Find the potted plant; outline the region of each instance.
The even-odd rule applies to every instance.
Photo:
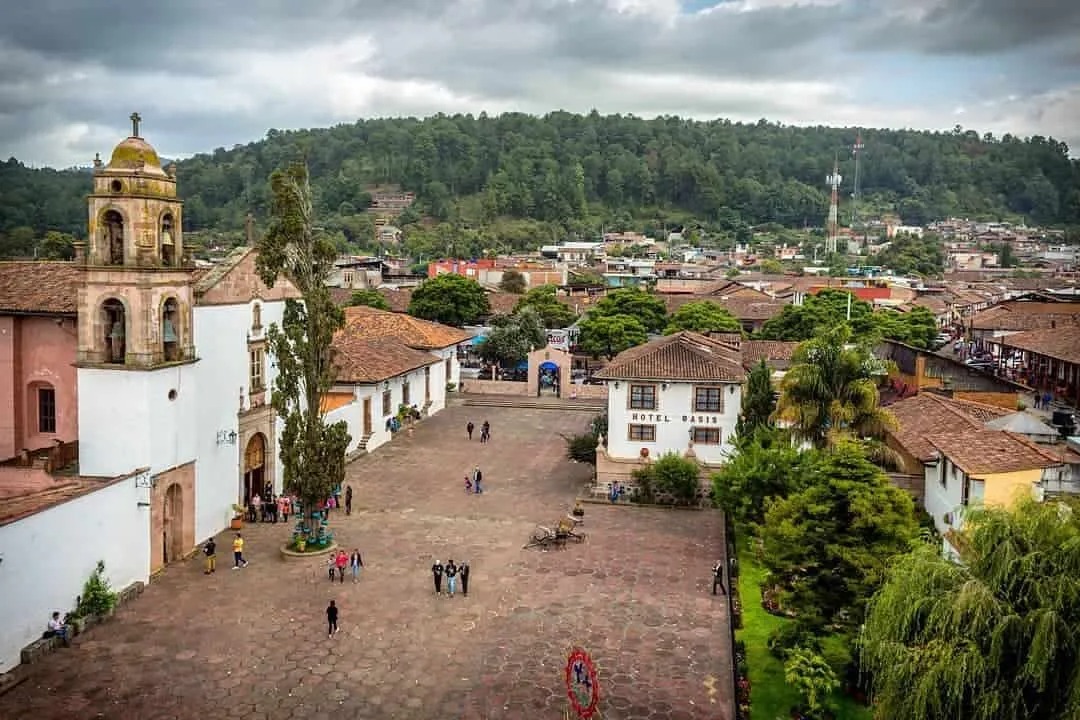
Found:
[[[243,525],[243,518],[244,508],[238,504],[233,504],[232,507],[233,513],[233,517],[230,522],[230,529],[237,530],[241,529]]]

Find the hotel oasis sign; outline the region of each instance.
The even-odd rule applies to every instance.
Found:
[[[680,420],[684,423],[688,423],[696,425],[719,425],[722,417],[713,415],[682,415]],[[664,414],[650,413],[631,413],[631,422],[664,423],[672,422],[670,416]]]

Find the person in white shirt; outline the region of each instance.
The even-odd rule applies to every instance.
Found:
[[[69,644],[66,622],[59,612],[54,612],[48,623],[48,631],[45,635],[49,637],[54,636],[61,638],[65,645]]]

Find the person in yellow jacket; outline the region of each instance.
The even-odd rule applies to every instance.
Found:
[[[234,569],[239,569],[248,565],[247,561],[243,558],[244,540],[241,533],[237,532],[233,541]]]

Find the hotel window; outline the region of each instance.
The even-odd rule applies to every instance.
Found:
[[[719,444],[721,439],[719,428],[699,428],[695,427],[693,430],[693,440],[694,444],[713,445]]]
[[[391,390],[385,390],[382,395],[382,416],[390,416],[392,414],[392,394]]]
[[[260,391],[264,389],[264,349],[262,345],[249,347],[250,392],[252,393]]]
[[[694,412],[723,412],[723,405],[722,388],[712,387],[695,387],[694,404]]]
[[[40,433],[56,433],[56,410],[55,389],[51,388],[38,388],[38,424]]]
[[[632,424],[628,426],[628,438],[630,441],[649,442],[655,442],[656,429],[655,425]]]
[[[410,385],[408,381],[404,381],[402,385],[402,403],[407,406],[410,405]]]
[[[630,409],[652,410],[656,409],[656,387],[652,385],[631,385],[630,390]]]

